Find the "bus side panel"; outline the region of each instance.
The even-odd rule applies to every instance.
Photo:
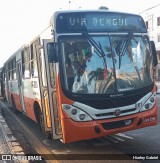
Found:
[[[34,112],[34,104],[35,100],[31,98],[27,97],[24,96],[24,102],[26,111],[26,115],[34,121],[36,122],[36,118]]]
[[[10,80],[10,84],[9,88],[11,97],[10,98],[13,106],[15,104],[16,109],[20,111],[22,111],[21,103],[20,96],[18,89],[18,84],[17,80]]]
[[[36,101],[39,105],[40,106],[41,106],[40,103],[40,99],[39,101],[40,97],[39,88],[38,79],[36,78],[25,78],[27,79],[23,79],[23,96],[25,111],[27,113],[25,113],[27,117],[28,117],[34,121],[37,122],[34,110],[34,105]]]
[[[71,100],[64,95],[62,89],[60,85],[61,81],[60,79],[60,75],[58,75],[57,78],[56,82],[57,84],[57,95],[56,95],[58,98],[58,105],[61,115],[60,113],[60,118],[64,119],[62,118],[68,118],[68,117],[65,113],[64,115],[61,107],[61,104],[70,104],[71,105],[75,102]]]
[[[12,93],[13,98],[16,106],[16,109],[20,111],[21,113],[22,111],[22,109],[20,100],[20,96],[18,94]]]

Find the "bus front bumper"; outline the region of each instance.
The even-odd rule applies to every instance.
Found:
[[[126,116],[109,119],[101,120],[95,120],[88,122],[76,122],[68,118],[62,120],[63,142],[65,143],[68,143],[77,141],[91,139],[119,133],[137,129],[145,127],[157,125],[158,123],[158,108],[156,104],[153,109],[135,114]]]

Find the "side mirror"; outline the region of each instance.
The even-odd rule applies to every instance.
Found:
[[[58,62],[58,58],[56,52],[55,46],[54,45],[56,44],[52,43],[47,43],[47,51],[48,57],[48,61],[52,63]]]
[[[156,67],[158,63],[157,55],[154,41],[150,41],[151,48],[152,52],[153,60],[154,67]]]

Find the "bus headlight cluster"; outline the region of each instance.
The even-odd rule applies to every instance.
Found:
[[[156,94],[154,94],[156,93],[152,94],[152,96],[147,100],[143,106],[140,111],[144,111],[152,109],[155,103]]]
[[[65,114],[66,112],[68,116],[75,121],[91,121],[92,119],[89,115],[80,109],[74,106],[66,104],[62,104],[62,107],[65,112]]]

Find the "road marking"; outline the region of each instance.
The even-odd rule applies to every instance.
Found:
[[[124,137],[129,139],[133,139],[133,138],[124,134],[120,133],[117,133],[119,134],[115,134],[121,137]]]
[[[113,135],[109,135],[109,136],[104,137],[104,139],[108,140],[113,143],[118,143],[119,141],[113,137],[111,136]]]
[[[96,146],[103,146],[110,145],[112,143],[116,143],[114,144],[121,142],[119,141],[123,142],[122,141],[124,142],[125,140],[121,138],[116,135],[108,135],[110,136],[106,136],[101,138],[98,138],[95,140],[100,141],[93,144]]]
[[[124,142],[126,138],[129,139],[133,139],[133,138],[124,134],[120,133],[118,133],[118,134],[106,136],[104,137],[94,139],[98,142],[94,142],[93,145],[96,146],[102,146],[111,145],[112,143],[116,144],[120,142]]]
[[[112,137],[113,137],[119,141],[123,141],[124,143],[125,140],[121,138],[116,135],[112,135]]]

